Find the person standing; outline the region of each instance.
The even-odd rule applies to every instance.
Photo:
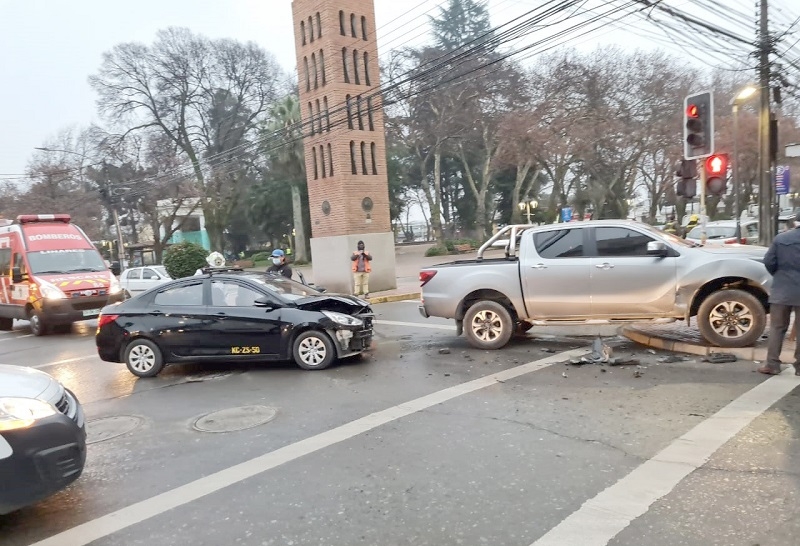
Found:
[[[368,283],[371,270],[371,263],[372,257],[369,251],[365,250],[365,245],[363,241],[358,241],[357,246],[357,250],[353,252],[351,257],[354,280],[354,296],[363,295],[368,298],[369,296],[369,288]]]
[[[795,322],[800,314],[800,229],[795,228],[779,234],[775,237],[764,258],[764,263],[773,278],[769,299],[770,309],[770,325],[767,360],[766,364],[758,368],[759,373],[774,375],[781,373],[781,365],[780,356],[785,336],[789,327],[791,314],[794,311]],[[795,375],[800,375],[800,341],[796,341],[794,356]],[[796,218],[800,222],[800,212]]]
[[[693,213],[690,217],[689,221],[686,226],[683,233],[683,238],[685,239],[688,233],[699,224],[699,216]]]
[[[266,273],[274,273],[282,275],[287,278],[291,278],[293,273],[292,269],[286,262],[286,257],[284,251],[280,249],[274,249],[271,256],[272,265],[267,269]]]
[[[674,215],[670,215],[667,219],[668,220],[664,227],[664,232],[674,235],[677,235],[677,223],[675,219]]]

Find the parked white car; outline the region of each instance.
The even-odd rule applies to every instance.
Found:
[[[125,270],[120,277],[120,283],[126,298],[129,298],[171,280],[171,279],[164,266],[152,266],[136,267]]]

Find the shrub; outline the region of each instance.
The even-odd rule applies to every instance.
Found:
[[[445,255],[449,252],[446,247],[436,246],[432,246],[426,250],[425,255],[426,257],[437,256],[441,256]]]
[[[209,253],[202,246],[189,242],[181,242],[167,248],[164,255],[163,263],[169,275],[174,279],[191,276],[195,273],[197,269],[207,266],[206,258]]]

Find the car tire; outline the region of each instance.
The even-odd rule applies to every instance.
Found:
[[[745,291],[736,289],[718,291],[708,296],[700,305],[697,316],[698,327],[703,338],[712,345],[720,347],[733,348],[751,346],[760,338],[764,331],[766,324],[766,310],[760,301],[753,295]]]
[[[309,330],[298,335],[293,344],[293,358],[296,364],[301,368],[307,370],[321,370],[330,366],[334,361],[336,357],[336,351],[333,343],[325,333],[314,330]]]
[[[154,377],[162,370],[165,364],[162,353],[158,346],[152,341],[142,338],[138,338],[130,342],[126,348],[124,354],[124,360],[129,371],[138,377]]]
[[[41,315],[38,311],[32,311],[29,315],[29,319],[30,327],[31,331],[34,336],[43,336],[49,333],[50,328],[43,319]]]
[[[464,329],[467,340],[472,346],[479,349],[490,350],[499,349],[507,344],[515,330],[515,324],[508,310],[502,304],[489,300],[481,300],[469,307],[464,318]]]
[[[13,330],[13,318],[0,318],[0,331],[8,331]]]

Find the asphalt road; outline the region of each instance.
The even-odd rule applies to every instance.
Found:
[[[121,365],[103,363],[95,356],[93,322],[77,325],[71,333],[35,338],[23,324],[0,336],[0,363],[37,367],[57,377],[77,394],[87,414],[90,443],[86,471],[73,486],[37,505],[0,518],[0,545],[94,545],[520,545],[782,545],[798,543],[798,442],[799,378],[786,374],[768,379],[754,372],[754,363],[710,364],[688,359],[672,363],[618,338],[607,339],[618,359],[638,359],[639,365],[610,366],[569,364],[590,349],[591,339],[530,336],[494,353],[471,349],[448,321],[420,318],[413,301],[378,305],[375,346],[369,355],[319,372],[306,372],[290,364],[171,366],[154,379],[136,379]],[[236,429],[264,420],[264,424],[226,432],[199,432],[196,420],[218,410],[232,410],[202,421],[202,427]]]

